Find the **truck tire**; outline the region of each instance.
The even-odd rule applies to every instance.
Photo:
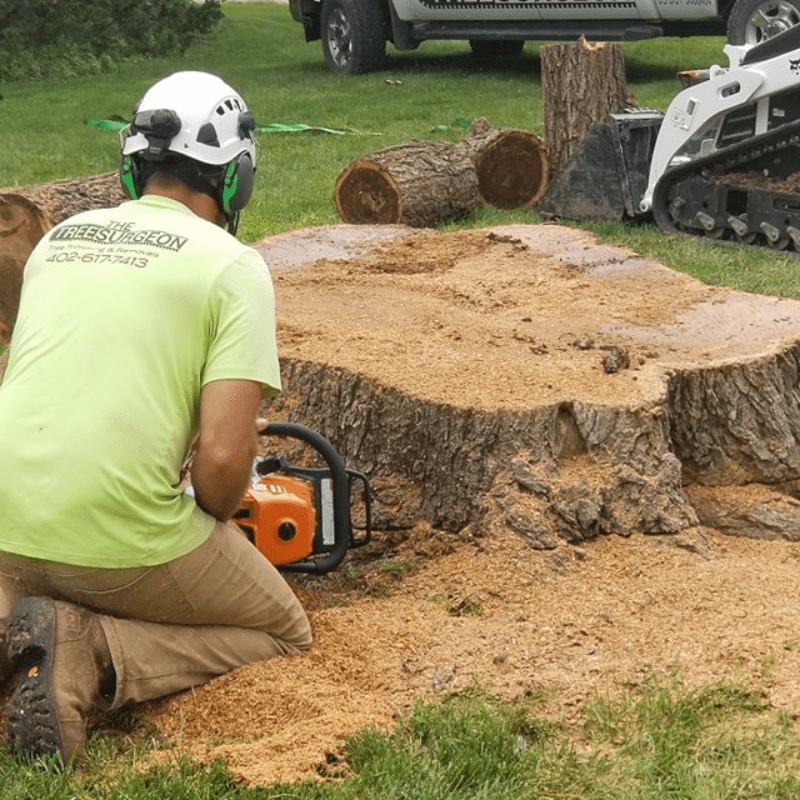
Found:
[[[525,40],[470,40],[469,43],[474,56],[481,59],[492,58],[514,57],[520,55],[524,48]]]
[[[331,70],[339,73],[360,74],[370,72],[381,68],[385,62],[386,35],[383,16],[378,0],[323,0],[321,16],[321,35],[324,55]]]
[[[733,7],[727,23],[727,36],[729,44],[757,44],[800,23],[800,0],[737,0]]]

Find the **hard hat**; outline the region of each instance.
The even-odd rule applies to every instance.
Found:
[[[229,221],[246,205],[252,193],[255,164],[255,120],[241,96],[218,76],[203,71],[180,71],[155,83],[136,104],[132,121],[122,144],[120,171],[121,181],[129,196],[135,199],[140,196],[143,188],[140,172],[141,160],[152,162],[164,161],[172,155],[182,156],[200,164],[219,168],[218,192],[216,198]]]

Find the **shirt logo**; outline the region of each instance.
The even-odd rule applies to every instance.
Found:
[[[49,240],[62,242],[73,241],[89,242],[98,244],[130,245],[149,246],[174,252],[178,252],[188,241],[188,237],[180,236],[161,230],[139,230],[131,229],[131,223],[111,223],[107,225],[101,225],[86,223],[79,223],[62,225],[52,231]]]

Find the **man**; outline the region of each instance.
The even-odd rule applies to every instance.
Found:
[[[82,752],[87,716],[184,689],[247,663],[309,648],[310,625],[297,599],[277,572],[229,521],[245,493],[256,449],[256,418],[262,399],[280,390],[271,277],[259,254],[233,238],[239,215],[251,196],[255,163],[255,123],[242,98],[219,78],[202,72],[178,72],[153,85],[138,103],[122,149],[121,179],[132,200],[116,208],[84,212],[61,223],[44,236],[26,263],[21,300],[0,395],[0,630],[6,628],[7,664],[1,669],[17,681],[6,710],[9,741],[22,756],[60,755],[65,763]],[[178,474],[194,440],[191,492],[183,491]]]

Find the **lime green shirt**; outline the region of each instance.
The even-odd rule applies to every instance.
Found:
[[[262,256],[174,200],[148,195],[115,208],[81,213],[48,231],[26,264],[20,309],[10,346],[8,368],[0,390],[0,550],[72,565],[120,568],[160,564],[186,554],[206,540],[215,522],[179,488],[179,471],[196,432],[201,387],[219,379],[247,379],[262,383],[266,397],[280,390],[273,285]]]

